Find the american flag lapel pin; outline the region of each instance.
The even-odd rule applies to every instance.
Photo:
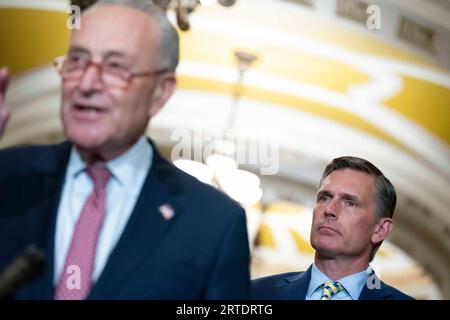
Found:
[[[165,204],[164,204],[159,207],[159,211],[164,219],[167,220],[169,220],[173,218],[175,214],[175,212],[171,205],[167,203]]]

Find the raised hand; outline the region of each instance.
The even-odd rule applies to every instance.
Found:
[[[4,68],[0,68],[0,137],[1,137],[5,128],[7,123],[10,116],[10,112],[7,108],[4,99],[5,101],[6,90],[8,85],[9,79],[9,71],[7,67],[2,67]]]

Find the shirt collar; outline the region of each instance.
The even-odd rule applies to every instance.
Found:
[[[372,272],[372,269],[369,265],[366,270],[353,274],[337,280],[339,282],[342,284],[347,292],[353,300],[357,300],[363,288],[366,283],[369,276]],[[307,297],[311,297],[315,291],[319,289],[322,284],[332,280],[330,279],[316,267],[313,262],[311,273],[311,278],[307,294]]]
[[[316,267],[314,263],[313,263],[311,271],[311,278],[307,294],[307,297],[311,297],[314,293],[322,284],[331,280]]]
[[[142,136],[135,144],[124,153],[118,157],[106,163],[106,167],[110,170],[113,178],[116,179],[121,186],[132,186],[135,178],[138,172],[146,172],[152,163],[153,150],[150,144],[147,140],[145,136]],[[71,151],[67,169],[67,176],[73,178],[77,178],[78,175],[83,172],[87,165],[82,159],[78,151],[74,145]]]
[[[353,300],[357,300],[358,299],[363,288],[367,281],[368,277],[372,272],[372,268],[368,265],[367,269],[354,274],[350,275],[338,280],[346,289],[349,294]]]
[[[71,151],[67,167],[67,171],[66,176],[70,178],[77,178],[83,171],[86,167],[86,163],[82,160],[80,155],[75,146],[73,146],[71,150]]]
[[[153,151],[150,144],[143,135],[130,149],[118,157],[108,162],[107,165],[114,176],[122,186],[133,186],[135,179],[139,172],[143,172],[147,171],[151,163],[153,155]]]

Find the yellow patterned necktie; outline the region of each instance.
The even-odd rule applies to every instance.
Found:
[[[345,289],[344,288],[339,282],[325,282],[327,283],[323,284],[323,288],[322,295],[320,300],[331,300],[331,298],[339,292]]]

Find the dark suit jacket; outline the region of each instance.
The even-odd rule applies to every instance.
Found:
[[[293,272],[269,276],[257,279],[252,281],[252,299],[259,300],[305,300],[311,277],[311,266],[304,272]],[[381,281],[380,289],[370,289],[365,285],[358,299],[359,300],[409,300],[413,298],[388,285]]]
[[[250,294],[249,261],[249,251],[244,210],[235,202],[220,192],[184,173],[162,158],[153,144],[154,152],[152,166],[130,219],[118,243],[112,252],[102,273],[90,292],[88,299],[248,299]],[[0,270],[4,269],[9,262],[29,244],[34,244],[44,249],[47,259],[45,270],[40,276],[17,292],[15,299],[53,299],[53,278],[55,221],[71,146],[69,142],[58,145],[13,148],[0,151]],[[159,212],[159,206],[168,203],[175,209],[175,217],[166,221]]]

